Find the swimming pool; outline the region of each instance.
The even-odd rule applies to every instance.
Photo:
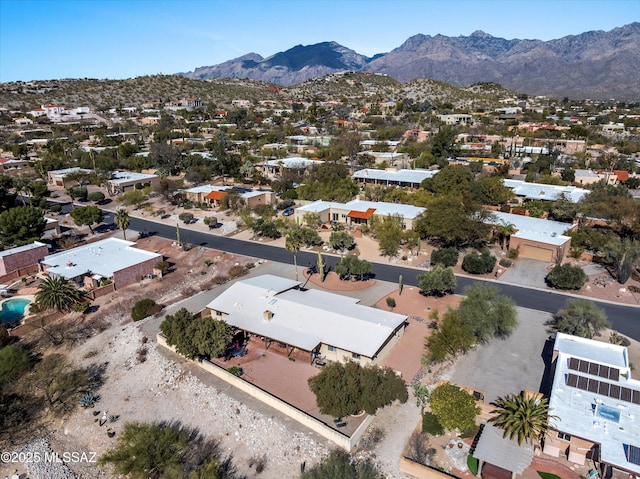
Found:
[[[27,307],[31,300],[27,298],[12,298],[2,302],[0,313],[0,324],[5,326],[10,325],[14,325],[20,322],[25,313]]]
[[[597,415],[604,419],[606,419],[615,422],[619,422],[620,418],[620,412],[618,409],[604,405],[605,404],[601,404],[597,406]]]

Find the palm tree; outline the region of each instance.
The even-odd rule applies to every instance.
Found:
[[[67,311],[80,300],[80,293],[75,284],[63,277],[59,276],[49,276],[40,283],[35,298],[35,302],[44,309],[53,309],[59,312]]]
[[[296,226],[289,230],[286,236],[285,248],[290,252],[293,253],[294,260],[295,274],[296,282],[298,279],[297,258],[297,254],[301,248],[302,242],[302,236],[300,230],[300,228]]]
[[[548,423],[550,418],[557,418],[549,415],[549,408],[548,399],[529,394],[522,391],[517,395],[512,394],[499,398],[494,404],[498,409],[492,412],[498,414],[489,420],[497,427],[504,431],[503,437],[517,440],[520,446],[523,441],[532,444],[537,441],[547,432],[549,425]]]
[[[126,241],[126,230],[130,224],[130,218],[129,214],[126,209],[122,208],[118,208],[113,220],[118,228],[123,230],[123,237]]]

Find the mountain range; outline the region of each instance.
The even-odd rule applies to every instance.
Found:
[[[575,98],[640,100],[640,21],[607,31],[592,31],[548,41],[512,39],[508,40],[477,31],[468,36],[451,37],[440,35],[433,36],[418,34],[407,39],[403,44],[389,52],[367,57],[335,42],[324,42],[306,46],[300,45],[265,58],[253,52],[217,65],[198,67],[194,71],[177,74],[194,79],[231,78],[247,78],[287,86],[341,71],[363,71],[388,75],[401,82],[424,78],[432,78],[461,87],[480,82],[496,82],[507,88],[529,94]]]

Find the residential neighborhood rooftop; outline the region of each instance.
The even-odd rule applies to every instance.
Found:
[[[237,282],[207,305],[209,309],[226,313],[225,321],[234,326],[308,351],[312,350],[322,343],[330,345],[368,357],[373,358],[395,329],[406,320],[406,316],[360,305],[358,299],[313,289],[305,290],[293,289],[301,283],[272,275],[264,275],[259,277]],[[268,320],[264,319],[264,311],[271,311],[272,317]]]
[[[351,177],[357,180],[361,179],[363,180],[370,179],[382,181],[386,181],[410,183],[421,183],[424,179],[433,177],[439,170],[414,169],[384,170],[366,168],[355,172]]]
[[[560,245],[571,239],[564,234],[575,226],[572,224],[520,215],[495,211],[491,213],[495,219],[489,222],[492,224],[512,224],[517,232],[511,236],[552,244]]]
[[[162,255],[136,248],[134,242],[113,238],[109,238],[81,246],[65,251],[46,256],[42,263],[48,266],[47,273],[60,276],[70,279],[89,273],[97,274],[105,278],[112,278],[114,273],[121,270],[152,258],[162,259]]]
[[[8,256],[25,251],[42,247],[43,246],[48,246],[44,243],[39,242],[35,241],[30,244],[12,248],[4,250],[5,251],[0,251],[0,257]]]
[[[511,188],[516,196],[523,197],[527,199],[532,199],[556,201],[563,196],[572,203],[576,203],[591,192],[588,190],[572,186],[564,186],[543,184],[526,182],[521,180],[505,179],[504,186]]]
[[[600,444],[600,456],[602,461],[636,474],[640,473],[640,462],[630,453],[640,447],[640,381],[631,378],[631,371],[626,347],[604,342],[558,333],[555,341],[554,352],[557,352],[556,366],[550,400],[551,426],[559,431]]]

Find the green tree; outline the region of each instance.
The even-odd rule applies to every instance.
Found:
[[[21,375],[30,369],[32,361],[28,352],[23,348],[17,345],[9,345],[0,349],[0,391],[5,384]]]
[[[443,248],[439,249],[435,249],[432,253],[430,259],[430,264],[433,265],[440,264],[446,267],[451,267],[456,265],[458,261],[459,255],[458,251],[454,248]]]
[[[492,337],[506,337],[510,335],[518,324],[516,305],[512,299],[499,293],[498,288],[492,285],[481,283],[466,287],[464,291],[465,296],[460,304],[459,312],[464,323],[471,327],[476,338],[480,341],[486,341]]]
[[[455,289],[457,282],[452,268],[443,266],[440,264],[436,264],[430,271],[422,273],[417,276],[418,286],[423,294],[430,296],[443,296],[447,294],[452,293]]]
[[[360,462],[356,461],[346,452],[340,449],[336,449],[312,468],[307,471],[301,473],[300,479],[379,479],[382,477],[374,465],[368,462]]]
[[[126,209],[122,208],[118,208],[114,216],[114,222],[118,228],[123,231],[123,239],[126,240],[126,231],[130,224],[130,216]]]
[[[556,265],[545,277],[545,281],[551,286],[558,289],[565,289],[576,290],[581,288],[586,282],[588,278],[585,272],[580,266],[566,263],[560,265]]]
[[[357,256],[351,255],[343,256],[335,267],[335,272],[343,279],[347,278],[352,279],[354,276],[360,280],[362,280],[364,276],[371,273],[372,269],[372,264],[365,260],[360,260]]]
[[[87,197],[89,201],[96,203],[98,203],[104,200],[105,198],[105,194],[99,191],[95,191],[91,193],[89,193]]]
[[[135,189],[127,192],[123,193],[118,197],[118,201],[127,206],[133,206],[137,209],[146,201],[148,197],[142,190]]]
[[[438,323],[437,330],[428,337],[426,342],[427,350],[427,359],[432,362],[439,362],[444,360],[449,356],[454,356],[460,352],[466,353],[476,342],[472,328],[464,322],[458,311],[449,308],[442,318]]]
[[[526,442],[532,445],[538,443],[541,437],[545,435],[549,427],[550,410],[547,398],[539,397],[522,391],[517,395],[512,394],[499,398],[494,404],[498,408],[492,412],[497,415],[491,418],[490,422],[504,431],[503,437],[517,440],[519,445]]]
[[[160,310],[160,308],[153,299],[148,298],[144,298],[136,302],[131,311],[131,316],[133,321],[140,321],[153,314],[154,314]]]
[[[346,250],[350,250],[354,248],[356,243],[354,238],[351,234],[344,230],[337,231],[333,231],[330,236],[329,241],[331,247],[339,252],[342,257]]]
[[[363,410],[370,414],[374,414],[378,409],[398,400],[403,403],[408,400],[408,394],[405,382],[391,369],[371,365],[364,368],[355,362],[351,361],[344,364],[337,362],[332,362],[323,368],[321,373],[309,379],[309,385],[316,397],[316,401],[322,413],[340,417]]]
[[[39,285],[35,297],[36,304],[43,309],[52,309],[61,312],[68,311],[74,307],[79,301],[81,296],[80,292],[74,283],[61,276],[47,276]]]
[[[233,328],[224,321],[208,317],[196,319],[193,314],[183,307],[173,315],[168,315],[159,328],[169,344],[176,347],[177,352],[190,359],[197,357],[213,358],[221,356],[225,352],[233,337]]]
[[[494,269],[497,259],[488,250],[484,250],[481,254],[475,253],[470,253],[464,256],[462,264],[462,269],[468,273],[477,274],[484,274],[489,273]]]
[[[437,133],[433,137],[431,141],[431,152],[434,158],[441,161],[446,160],[449,158],[454,158],[458,155],[459,149],[456,142],[457,136],[457,132],[455,128],[451,126],[446,125],[440,127]]]
[[[56,412],[68,412],[74,409],[77,405],[80,397],[83,393],[91,391],[95,385],[88,371],[81,368],[76,368],[60,353],[46,355],[42,361],[35,366],[33,372],[25,378],[28,382],[29,387],[41,394],[47,406]]]
[[[100,459],[101,464],[113,464],[116,473],[129,476],[134,479],[140,479],[172,477],[182,477],[181,465],[190,448],[188,437],[176,428],[166,423],[159,424],[151,423],[131,422],[125,424],[123,430],[118,438],[116,447],[106,452]]]
[[[503,205],[510,201],[514,196],[513,190],[504,186],[502,177],[493,176],[491,177],[483,177],[475,181],[471,182],[470,187],[471,194],[474,201],[480,204],[487,205]]]
[[[449,195],[455,192],[459,194],[470,191],[470,186],[474,179],[474,174],[468,166],[462,165],[447,165],[432,177],[422,180],[421,187],[437,195]]]
[[[489,216],[489,212],[477,205],[466,202],[460,196],[449,196],[435,197],[425,212],[418,217],[414,226],[414,230],[419,233],[421,238],[430,239],[444,246],[459,247],[486,240],[490,226],[484,223]]]
[[[8,209],[0,214],[0,240],[5,247],[20,246],[29,244],[40,239],[44,231],[46,224],[43,210],[29,206]]]
[[[375,216],[372,224],[372,229],[376,238],[377,238],[380,251],[382,254],[390,257],[394,257],[398,254],[398,250],[403,239],[403,218],[399,215],[387,215],[382,218],[376,217]]]
[[[102,222],[103,218],[103,213],[101,209],[96,206],[91,206],[80,207],[71,211],[71,215],[77,225],[84,225],[89,226],[92,235],[94,232],[91,225]]]
[[[557,331],[564,333],[591,339],[594,335],[607,328],[611,328],[611,324],[608,320],[605,312],[590,301],[582,299],[577,299],[573,300],[568,300],[565,307],[557,312],[555,316],[555,322],[553,326]]]
[[[434,389],[430,396],[430,404],[432,412],[438,417],[439,421],[445,429],[452,430],[458,429],[461,431],[467,431],[475,428],[475,419],[481,410],[476,405],[474,397],[469,393],[450,383],[444,383]]]

